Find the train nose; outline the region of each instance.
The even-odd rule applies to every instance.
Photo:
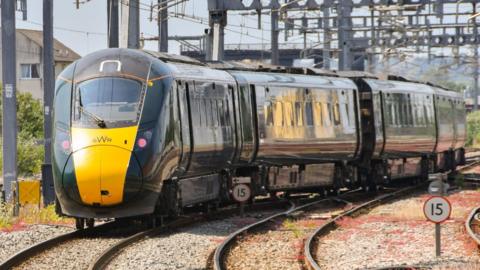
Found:
[[[82,204],[101,206],[111,206],[119,204],[125,201],[125,197],[140,190],[142,177],[140,167],[137,160],[132,152],[126,149],[117,146],[103,145],[98,145],[80,149],[72,154],[76,183]],[[134,181],[133,185],[126,181]],[[124,193],[126,189],[128,194]]]

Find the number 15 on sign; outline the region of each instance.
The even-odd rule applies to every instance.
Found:
[[[446,198],[439,196],[433,196],[426,201],[423,207],[424,214],[427,219],[435,224],[435,236],[436,256],[441,256],[441,242],[440,223],[446,221],[450,216],[452,208],[450,202]]]
[[[435,196],[430,198],[425,202],[423,210],[424,210],[425,217],[430,221],[436,223],[441,223],[445,221],[450,217],[451,209],[451,204],[446,198],[438,196]]]

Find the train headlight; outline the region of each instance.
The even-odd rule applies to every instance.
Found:
[[[55,138],[55,144],[56,142],[58,148],[64,153],[68,155],[70,152],[71,154],[71,144],[70,133],[67,131],[61,129],[57,129],[56,131]]]
[[[140,131],[137,137],[135,148],[138,150],[142,150],[147,147],[147,145],[151,142],[153,133],[152,134],[152,129],[145,129],[147,130]]]
[[[137,143],[138,147],[143,148],[147,146],[147,140],[144,138],[139,138],[137,141]]]
[[[70,149],[70,142],[69,140],[65,140],[61,142],[62,149],[65,151],[69,151]]]

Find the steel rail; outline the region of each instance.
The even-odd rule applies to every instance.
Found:
[[[255,229],[278,217],[287,217],[293,213],[313,206],[324,202],[331,201],[339,201],[347,204],[349,203],[338,197],[332,198],[324,198],[316,200],[312,202],[306,203],[300,206],[296,206],[291,200],[290,202],[291,206],[288,210],[272,215],[255,223],[251,224],[240,229],[234,232],[227,237],[216,249],[213,256],[213,269],[218,270],[225,270],[226,268],[225,263],[224,265],[225,260],[224,260],[228,250],[235,242],[238,237],[243,234],[253,229]],[[345,193],[345,194],[358,191],[359,190],[355,190]]]
[[[110,246],[89,265],[89,270],[100,270],[105,269],[113,259],[127,247],[133,244],[141,241],[148,237],[152,237],[164,233],[170,229],[184,227],[188,226],[201,221],[206,221],[208,217],[218,218],[232,215],[239,212],[238,208],[225,208],[217,211],[209,215],[207,214],[200,214],[188,216],[169,222],[163,226],[158,227],[137,233],[122,240]],[[283,200],[272,202],[263,202],[246,206],[246,211],[253,211],[269,208],[282,207],[288,202]]]
[[[99,233],[105,230],[113,227],[118,222],[110,222],[91,228],[87,228],[82,230],[78,230],[62,234],[48,239],[28,247],[27,247],[11,256],[0,264],[0,270],[9,269],[19,265],[29,259],[45,251],[54,247],[75,239]]]
[[[414,186],[401,189],[387,194],[381,195],[374,199],[364,203],[344,212],[334,218],[330,219],[329,221],[318,228],[311,234],[305,242],[304,247],[305,263],[308,269],[320,270],[320,267],[314,258],[312,254],[314,246],[315,240],[318,236],[324,235],[337,227],[337,221],[344,217],[348,216],[352,216],[357,213],[363,210],[369,209],[382,203],[390,201],[399,197],[404,194],[417,189],[423,186],[428,182],[423,182],[419,184]]]
[[[475,232],[473,229],[473,224],[476,219],[480,219],[479,214],[480,216],[480,207],[477,207],[471,211],[467,219],[466,220],[465,225],[468,235],[476,242],[477,246],[480,246],[480,235],[476,233]],[[479,222],[480,224],[480,220],[478,220]]]
[[[122,240],[114,244],[108,248],[92,262],[89,266],[88,270],[94,270],[105,269],[108,265],[116,256],[122,250],[131,245],[148,237],[152,237],[156,235],[160,234],[170,229],[175,227],[186,226],[190,225],[200,220],[200,217],[196,216],[197,217],[179,219],[166,224],[165,226],[161,226],[137,233]]]
[[[480,164],[480,160],[476,160],[456,170],[457,172],[461,172],[467,170]]]

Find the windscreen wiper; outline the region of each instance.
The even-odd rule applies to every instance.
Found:
[[[95,114],[87,110],[81,105],[79,107],[81,112],[82,112],[87,115],[91,118],[95,120],[96,124],[101,128],[106,128],[106,124],[104,120]]]
[[[85,109],[83,106],[82,98],[81,94],[81,90],[79,87],[79,107],[80,111],[87,115],[91,118],[95,120],[96,124],[101,128],[106,128],[106,124],[104,120],[100,117],[93,113]]]

